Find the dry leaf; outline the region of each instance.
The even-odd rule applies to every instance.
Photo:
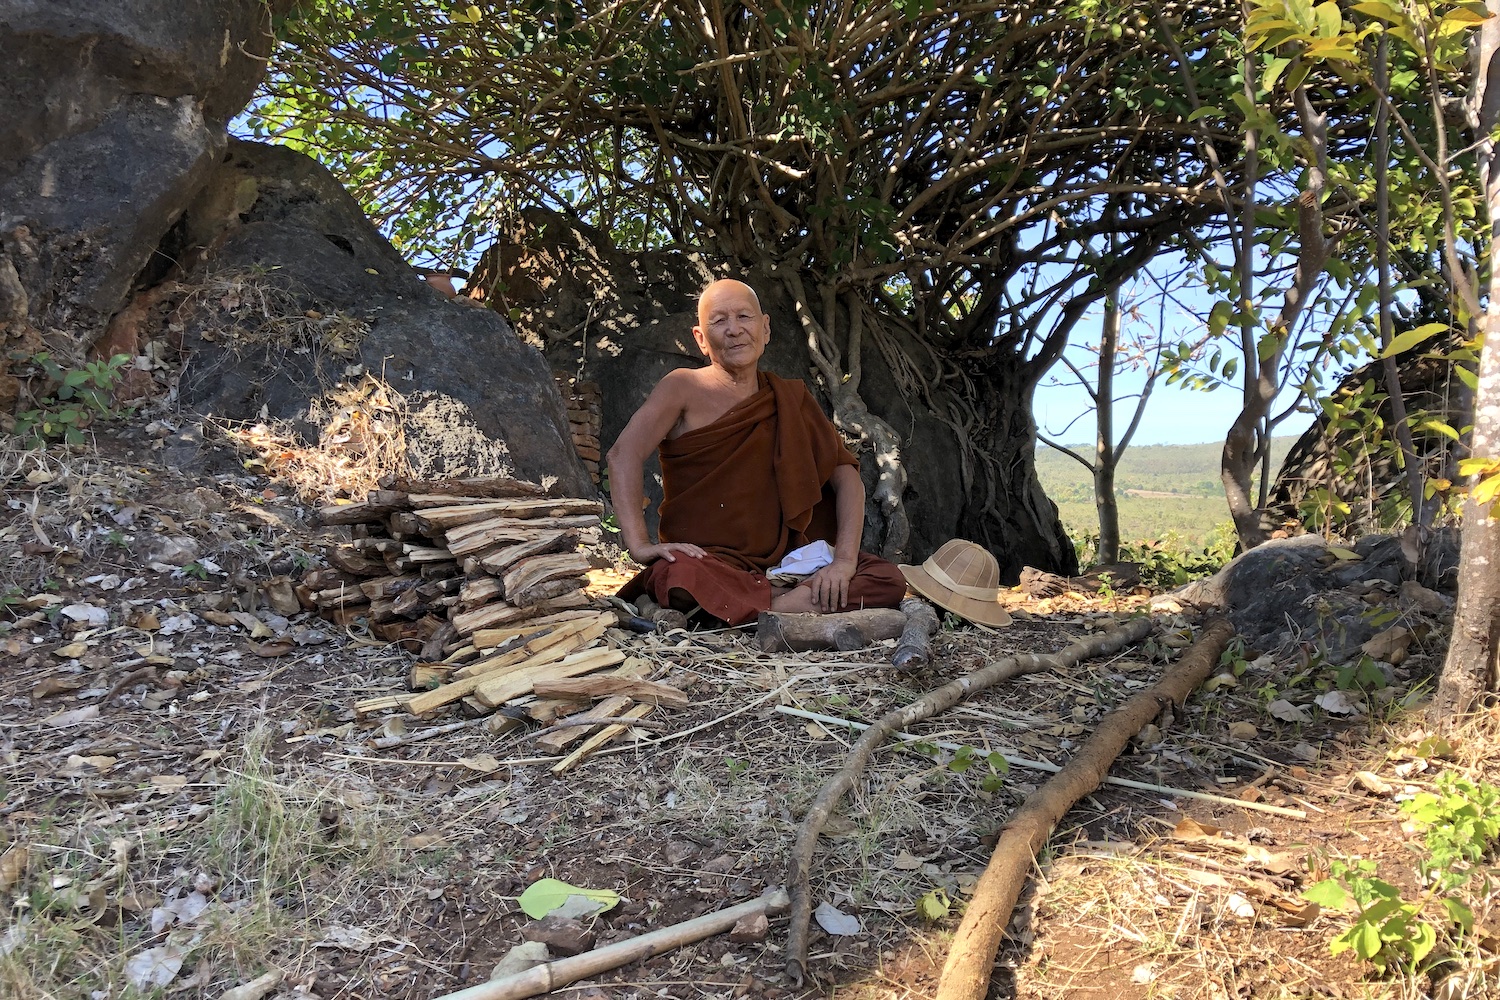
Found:
[[[1408,629],[1397,626],[1386,630],[1374,636],[1360,647],[1362,652],[1376,660],[1398,665],[1405,661],[1409,647],[1413,639],[1413,633]]]
[[[1331,690],[1318,695],[1314,700],[1316,705],[1332,714],[1345,715],[1361,714],[1363,710],[1363,702],[1358,694],[1343,690]]]
[[[247,640],[246,644],[248,649],[256,655],[266,658],[272,658],[282,656],[292,651],[296,648],[295,642],[289,638],[279,638],[263,643]]]
[[[1356,783],[1365,790],[1375,795],[1383,797],[1389,797],[1395,794],[1396,788],[1369,770],[1364,770],[1356,772],[1353,776]]]
[[[1248,919],[1255,917],[1256,910],[1253,904],[1243,896],[1238,893],[1231,893],[1226,899],[1226,908],[1229,913],[1239,918]]]
[[[1266,706],[1267,712],[1275,718],[1284,722],[1303,723],[1311,722],[1311,715],[1303,707],[1295,705],[1284,699],[1275,699]]]
[[[1184,818],[1177,823],[1173,830],[1172,835],[1175,839],[1186,841],[1193,841],[1218,838],[1223,829],[1214,826],[1200,823],[1190,818]]]
[[[0,857],[0,892],[8,891],[18,883],[24,874],[29,861],[29,848],[25,845],[17,843],[11,845]]]
[[[843,912],[825,900],[814,910],[814,917],[821,928],[829,934],[839,936],[859,935],[861,928],[860,922],[857,917]]]
[[[815,722],[808,722],[805,728],[806,733],[811,740],[818,741],[829,739],[829,734],[822,726]]]
[[[284,977],[282,972],[278,970],[272,970],[253,980],[225,991],[218,1000],[260,1000],[279,986]]]
[[[480,754],[473,757],[460,757],[458,763],[465,767],[478,772],[487,774],[498,770],[501,766],[500,761],[491,754]]]
[[[125,976],[130,983],[143,992],[165,986],[175,978],[180,970],[187,953],[186,949],[170,943],[136,954],[128,960],[125,969]]]
[[[51,715],[43,720],[44,724],[48,725],[54,728],[66,728],[99,718],[100,712],[98,705],[90,705],[84,707]]]
[[[893,862],[893,867],[898,870],[908,871],[920,869],[923,863],[921,859],[916,858],[908,852],[903,850],[897,856]]]
[[[31,690],[31,697],[35,699],[45,698],[58,694],[71,692],[80,689],[84,683],[81,678],[72,677],[66,678],[48,677],[37,683]]]
[[[402,842],[406,848],[413,851],[422,850],[445,842],[447,838],[445,834],[433,832],[427,832],[409,836]]]
[[[61,658],[75,658],[83,655],[88,649],[87,643],[83,642],[73,642],[57,648],[53,651],[52,655]]]
[[[155,775],[150,778],[150,783],[154,790],[166,793],[175,792],[182,789],[188,784],[188,780],[185,776],[177,775]]]
[[[1257,727],[1252,723],[1241,721],[1231,723],[1228,730],[1230,738],[1243,741],[1255,740],[1259,734]]]

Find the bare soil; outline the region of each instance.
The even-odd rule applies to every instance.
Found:
[[[780,883],[804,808],[845,755],[852,731],[783,712],[784,708],[867,722],[966,671],[1016,652],[1053,652],[1110,616],[1142,612],[1146,596],[1012,598],[1015,625],[995,631],[948,623],[929,669],[901,675],[882,646],[850,653],[760,654],[745,631],[613,635],[694,700],[691,708],[651,716],[660,725],[558,777],[521,731],[495,737],[479,726],[382,750],[373,741],[461,719],[457,712],[426,720],[355,717],[357,699],[404,690],[411,654],[309,615],[275,616],[257,596],[265,579],[315,566],[339,529],[317,529],[282,484],[237,470],[191,478],[161,465],[144,428],[124,426],[83,451],[3,454],[0,520],[0,837],[1,993],[8,996],[216,995],[272,969],[284,975],[273,996],[431,998],[484,981],[530,923],[515,898],[541,876],[620,893],[622,902],[596,920],[600,945],[750,899]],[[1058,830],[1012,923],[992,997],[1224,998],[1427,995],[1435,980],[1423,975],[1376,978],[1370,965],[1328,952],[1345,919],[1312,912],[1299,894],[1338,857],[1376,859],[1384,876],[1418,896],[1412,834],[1395,805],[1449,766],[1493,779],[1484,738],[1456,742],[1447,762],[1417,755],[1423,719],[1404,705],[1441,663],[1446,622],[1429,620],[1374,717],[1310,711],[1310,722],[1284,723],[1265,713],[1272,685],[1281,693],[1328,682],[1316,663],[1246,651],[1247,670],[1196,697],[1119,760],[1111,774],[1162,787],[1152,792],[1107,786],[1080,802]],[[569,995],[597,997],[928,997],[934,992],[947,941],[1006,815],[1048,776],[1020,761],[1064,763],[1111,706],[1152,681],[1191,638],[1193,617],[1160,613],[1154,639],[1119,656],[1003,685],[916,729],[922,743],[888,747],[828,828],[814,878],[813,897],[859,919],[857,935],[813,934],[812,981],[797,988],[785,974],[785,920],[773,920],[764,941],[712,938],[578,985]],[[932,923],[916,916],[917,901],[935,892],[952,913]],[[957,745],[980,751],[967,770],[951,767]],[[997,777],[982,756],[995,749],[1012,761]],[[1480,996],[1493,956],[1481,949],[1475,972]],[[1373,771],[1391,787],[1374,792],[1352,775]],[[205,612],[253,616],[234,625],[213,624]],[[620,578],[601,568],[600,593]]]

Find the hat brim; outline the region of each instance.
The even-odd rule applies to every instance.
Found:
[[[1003,627],[1012,623],[1012,618],[998,602],[988,602],[956,594],[939,584],[920,566],[899,564],[899,568],[911,588],[948,611],[970,622],[993,627]]]

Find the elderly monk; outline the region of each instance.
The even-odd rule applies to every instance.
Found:
[[[675,369],[662,379],[608,452],[610,486],[621,535],[633,559],[647,567],[619,591],[627,601],[646,593],[662,606],[689,612],[697,607],[731,625],[751,621],[762,611],[827,612],[898,605],[906,584],[897,566],[860,550],[865,496],[857,464],[803,382],[783,379],[757,368],[770,336],[770,322],[751,287],[727,278],[709,284],[700,296],[694,338],[710,364],[702,369]],[[833,547],[834,560],[791,588],[774,587],[765,575],[789,552],[819,539]],[[643,466],[652,451],[659,449],[663,477],[658,544],[650,542],[643,515]]]

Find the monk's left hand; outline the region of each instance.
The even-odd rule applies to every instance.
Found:
[[[809,577],[805,583],[811,590],[814,607],[820,612],[829,613],[841,610],[847,603],[850,582],[855,574],[856,564],[852,561],[847,562],[836,560]]]

